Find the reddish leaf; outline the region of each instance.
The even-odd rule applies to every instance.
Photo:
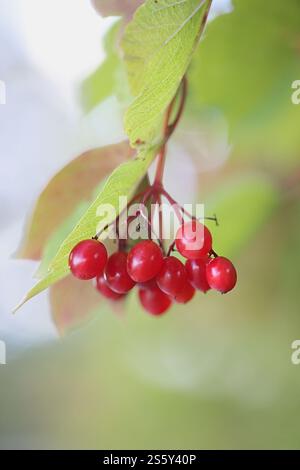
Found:
[[[93,314],[101,314],[101,305],[104,309],[109,304],[113,313],[120,314],[124,312],[124,301],[110,302],[103,298],[97,291],[93,285],[93,281],[80,281],[70,275],[52,286],[49,291],[51,308],[52,314],[52,318],[59,334],[62,336],[74,329],[83,325],[93,318]]]
[[[132,16],[134,12],[144,1],[142,0],[91,0],[94,7],[98,12],[102,16],[123,16],[128,19]]]
[[[44,245],[54,231],[72,212],[82,200],[87,200],[91,198],[94,190],[101,181],[117,166],[127,160],[133,155],[133,151],[127,142],[117,144],[91,150],[79,156],[67,165],[52,178],[41,194],[37,202],[26,231],[25,236],[17,253],[18,258],[26,258],[36,260],[41,258]]]
[[[77,280],[72,276],[68,276],[54,285],[50,289],[50,301],[52,312],[52,317],[55,324],[60,335],[63,335],[72,329],[77,327],[91,319],[93,311],[95,312],[97,306],[100,306],[103,301],[101,297],[93,286],[92,282],[85,282]]]

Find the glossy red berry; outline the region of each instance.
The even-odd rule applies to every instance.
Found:
[[[156,278],[157,286],[165,293],[173,297],[180,291],[185,281],[187,276],[185,267],[181,261],[175,257],[169,256],[164,258],[162,268]]]
[[[127,269],[130,276],[135,282],[145,282],[154,278],[158,274],[162,267],[163,261],[163,257],[162,252],[158,245],[151,240],[143,240],[134,246],[131,250],[128,255],[127,262]]]
[[[189,259],[187,260],[185,265],[188,279],[193,287],[205,293],[211,288],[207,281],[206,270],[206,266],[210,259],[206,256],[201,258],[193,260]]]
[[[139,298],[142,305],[147,312],[153,315],[160,315],[164,313],[168,310],[172,303],[170,298],[166,294],[161,291],[157,285],[152,287],[144,289],[139,289]]]
[[[69,256],[69,266],[71,271],[74,276],[82,280],[88,280],[100,275],[103,271],[107,261],[107,251],[103,243],[99,241],[92,239],[88,239],[80,242],[73,248]]]
[[[178,303],[182,303],[184,304],[188,302],[194,297],[195,291],[194,287],[190,284],[190,282],[186,279],[180,291],[176,295],[174,298],[174,300]]]
[[[102,275],[96,278],[96,289],[106,298],[110,300],[118,300],[124,297],[124,295],[123,294],[119,294],[113,291],[108,285],[107,281],[104,276],[103,273]]]
[[[116,252],[109,257],[105,270],[105,276],[109,287],[114,291],[120,294],[126,293],[134,287],[135,283],[129,275],[127,271],[127,254],[124,252]]]
[[[196,259],[208,254],[212,247],[212,237],[210,232],[206,226],[195,220],[181,224],[176,234],[176,238],[175,242],[178,250],[185,258],[192,259]]]
[[[207,281],[211,288],[216,290],[222,293],[226,293],[233,289],[236,283],[237,279],[237,274],[236,270],[231,261],[224,257],[216,257],[207,264],[206,269]]]

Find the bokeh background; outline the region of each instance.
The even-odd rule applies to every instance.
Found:
[[[31,286],[38,262],[13,258],[21,241],[26,219],[45,184],[63,166],[87,149],[124,140],[122,113],[127,97],[120,96],[125,76],[114,74],[116,89],[111,88],[111,73],[115,73],[115,58],[111,59],[112,29],[118,19],[99,15],[88,0],[0,0],[0,79],[6,83],[6,105],[0,105],[1,204],[0,209],[0,338],[7,346],[7,365],[0,365],[0,448],[92,448],[102,449],[171,448],[299,448],[300,437],[300,367],[291,362],[292,342],[300,337],[299,305],[300,227],[299,183],[300,179],[299,134],[300,105],[292,104],[292,82],[300,78],[299,53],[299,7],[296,0],[284,6],[281,1],[214,1],[210,24],[189,71],[190,94],[185,116],[169,148],[166,187],[182,203],[205,202],[207,213],[217,213],[221,226],[211,226],[217,251],[232,258],[238,269],[239,283],[233,292],[224,296],[212,292],[197,296],[188,306],[175,306],[170,313],[159,319],[152,318],[141,311],[135,295],[131,295],[124,311],[114,311],[102,299],[91,312],[84,302],[72,307],[83,322],[79,328],[71,328],[63,308],[70,298],[58,287],[55,294],[44,293],[27,304],[14,316],[10,311]]]

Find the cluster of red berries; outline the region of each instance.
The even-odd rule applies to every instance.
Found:
[[[222,293],[226,293],[234,288],[237,278],[236,270],[230,260],[220,256],[212,255],[212,237],[208,228],[196,220],[183,223],[177,232],[175,242],[178,252],[187,259],[185,265],[177,257],[169,255],[164,256],[160,246],[151,240],[144,240],[139,242],[130,250],[128,254],[124,251],[118,251],[108,257],[107,251],[103,243],[95,239],[85,240],[77,244],[70,253],[69,264],[72,274],[81,280],[96,279],[96,287],[103,296],[111,300],[117,300],[124,297],[136,284],[140,301],[145,310],[154,315],[160,315],[168,310],[173,301],[180,303],[187,303],[193,298],[196,289],[206,293],[210,289],[214,289]]]

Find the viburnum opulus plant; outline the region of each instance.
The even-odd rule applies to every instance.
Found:
[[[140,241],[128,250],[128,240],[118,239],[119,226],[115,231],[118,242],[118,250],[109,256],[103,242],[98,239],[102,232],[95,234],[94,238],[81,241],[70,251],[69,262],[70,270],[74,276],[82,280],[96,279],[95,286],[104,297],[114,301],[121,299],[136,286],[140,302],[146,311],[154,315],[161,315],[169,309],[173,302],[186,303],[192,299],[197,289],[205,293],[210,289],[214,289],[222,293],[228,292],[234,288],[237,278],[236,271],[231,261],[216,254],[212,247],[212,236],[208,228],[195,218],[186,212],[169,194],[165,189],[163,183],[164,166],[168,141],[175,129],[182,113],[187,91],[187,81],[184,77],[175,98],[171,102],[165,115],[162,144],[158,150],[156,174],[153,183],[145,188],[144,191],[135,196],[128,206],[138,202],[138,207],[134,216],[127,217],[127,226],[140,216],[145,207],[149,202],[157,206],[157,212],[161,214],[162,198],[166,198],[179,219],[180,224],[174,240],[167,249],[164,244],[163,235],[163,216],[159,217],[158,230],[159,236],[154,238],[153,216],[151,212],[146,216],[148,239]],[[176,101],[179,94],[179,100],[177,112],[174,118],[170,121]],[[175,256],[176,252],[180,253],[186,260],[185,264]],[[119,216],[111,223],[119,224]],[[215,217],[211,218],[216,221]]]
[[[173,303],[188,303],[193,297],[196,290],[207,292],[210,288],[226,294],[236,285],[236,271],[230,260],[215,253],[211,233],[202,220],[197,219],[176,202],[164,187],[163,178],[168,142],[175,130],[182,115],[188,91],[186,72],[193,54],[205,27],[212,0],[187,0],[181,3],[170,0],[147,0],[137,9],[133,18],[124,31],[122,39],[123,59],[133,100],[125,113],[125,128],[131,147],[123,143],[90,152],[76,160],[71,168],[67,167],[50,182],[47,191],[57,195],[57,184],[63,173],[77,174],[77,183],[85,184],[85,196],[96,188],[101,155],[114,167],[114,159],[121,154],[124,162],[113,171],[91,205],[84,211],[75,226],[52,255],[45,271],[43,262],[40,271],[41,279],[26,296],[25,301],[72,273],[77,278],[85,282],[92,280],[96,292],[113,302],[121,300],[131,291],[136,289],[141,304],[146,311],[154,315],[160,315],[168,310]],[[180,225],[172,241],[166,244],[163,235],[163,220],[162,203],[165,199],[173,208]],[[39,249],[25,244],[24,252],[34,259],[40,255],[42,243],[47,236],[43,232]],[[138,209],[126,218],[126,236],[120,236],[121,217],[136,204]],[[130,225],[138,220],[135,231],[142,232],[142,222],[146,227],[146,237],[134,238],[130,236]],[[157,159],[154,181],[150,183],[147,177],[148,167]],[[60,224],[63,220],[64,196],[63,191],[55,213],[60,215]],[[36,218],[41,225],[41,211],[37,208],[33,218],[31,230],[35,229]],[[101,216],[101,210],[107,203],[115,210]],[[104,236],[112,229],[115,235],[114,245]],[[91,179],[83,177],[88,164],[91,170]],[[146,210],[153,206],[159,222],[154,221],[153,211]],[[65,198],[66,204],[70,204],[70,187]],[[74,199],[79,191],[74,183]],[[45,221],[45,232],[49,227]]]

